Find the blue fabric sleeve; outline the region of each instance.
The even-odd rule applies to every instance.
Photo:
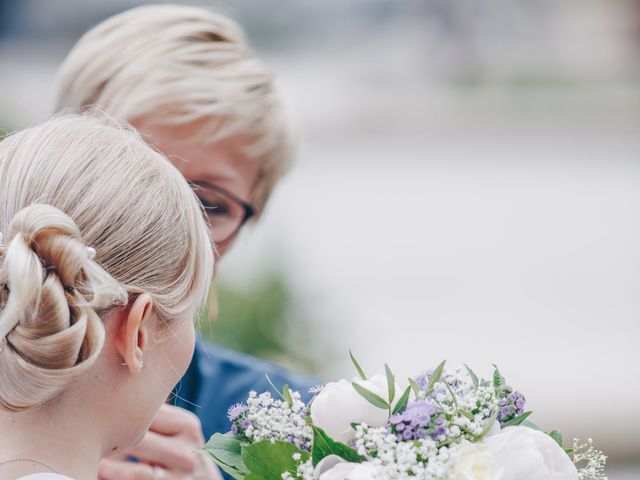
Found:
[[[228,432],[231,426],[226,416],[228,408],[233,404],[246,401],[249,391],[253,389],[260,392],[273,390],[266,378],[266,374],[278,388],[287,383],[292,390],[297,390],[302,394],[305,401],[309,399],[309,389],[320,382],[315,379],[294,374],[268,362],[213,345],[198,337],[193,359],[186,374],[176,388],[173,403],[196,414],[201,419],[205,440],[217,432]]]

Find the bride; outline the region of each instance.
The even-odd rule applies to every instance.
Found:
[[[101,456],[126,449],[138,442],[189,363],[194,347],[194,319],[208,289],[213,256],[207,227],[193,192],[177,170],[131,131],[95,115],[58,117],[18,133],[0,142],[0,283],[0,479],[43,480],[96,480]]]

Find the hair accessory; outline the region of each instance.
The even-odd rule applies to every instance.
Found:
[[[87,249],[88,255],[90,259],[94,259],[96,255],[96,250],[92,247],[88,246]]]

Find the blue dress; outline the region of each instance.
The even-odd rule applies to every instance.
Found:
[[[273,391],[265,375],[269,376],[274,385],[280,389],[286,383],[293,390],[299,391],[305,401],[309,399],[308,389],[319,383],[317,380],[291,373],[268,362],[210,344],[198,337],[193,358],[188,370],[176,388],[173,403],[196,414],[202,423],[204,435],[207,440],[216,432],[226,433],[231,427],[226,415],[229,407],[234,404],[246,401],[249,391],[253,389],[258,392]]]

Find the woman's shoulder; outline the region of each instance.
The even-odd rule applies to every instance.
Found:
[[[50,473],[38,473],[36,474],[32,474],[25,476],[21,477],[16,480],[74,480],[69,477],[62,475]]]

